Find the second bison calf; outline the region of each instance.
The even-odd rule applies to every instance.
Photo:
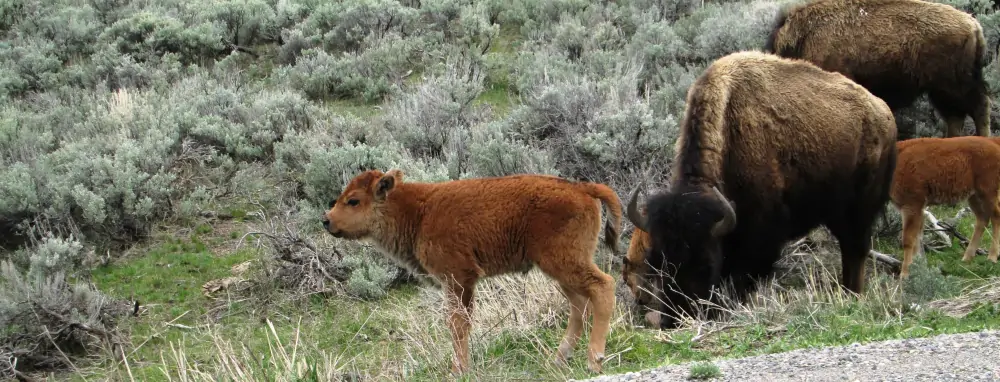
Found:
[[[892,202],[903,217],[902,239],[903,243],[903,261],[900,277],[908,277],[913,255],[920,241],[923,224],[923,209],[929,205],[954,205],[966,199],[976,218],[974,231],[963,257],[963,261],[970,261],[979,247],[981,238],[987,222],[992,222],[992,243],[988,258],[996,263],[1000,247],[1000,208],[997,204],[1000,190],[1000,146],[990,138],[977,136],[946,138],[918,138],[897,142],[898,157],[890,196]]]

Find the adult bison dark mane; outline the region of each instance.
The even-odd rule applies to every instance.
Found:
[[[864,284],[864,262],[869,252],[872,226],[888,201],[896,155],[896,126],[887,104],[839,73],[825,71],[806,61],[781,58],[775,55],[750,51],[731,54],[714,61],[689,89],[681,134],[676,143],[673,177],[667,190],[650,196],[645,207],[645,216],[639,213],[636,201],[641,185],[633,192],[626,209],[629,221],[649,235],[650,247],[634,272],[637,283],[651,292],[637,295],[637,304],[667,314],[656,319],[663,328],[676,324],[676,313],[693,313],[692,299],[704,299],[720,303],[712,289],[730,281],[737,302],[756,289],[757,283],[771,274],[785,244],[824,224],[839,241],[842,253],[844,287],[860,294]]]

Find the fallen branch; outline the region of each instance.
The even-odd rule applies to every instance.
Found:
[[[972,210],[968,207],[963,207],[962,209],[961,207],[953,218],[948,220],[947,223],[953,226],[956,225],[963,216],[971,211]]]
[[[167,323],[166,326],[172,327],[180,329],[191,330],[195,329],[197,328],[193,327],[187,325],[171,323]]]
[[[869,255],[875,260],[891,266],[897,268],[901,267],[902,263],[901,261],[889,255],[878,252],[874,250],[870,250]]]
[[[940,222],[943,229],[949,233],[957,238],[962,246],[966,247],[969,245],[970,241],[961,234],[954,225],[946,222]],[[977,248],[976,253],[979,255],[986,255],[989,253],[982,248]]]
[[[924,208],[923,214],[930,224],[933,230],[942,240],[946,242],[948,247],[952,246],[951,239],[944,231],[946,230],[941,224],[942,222],[934,216],[931,212]]]

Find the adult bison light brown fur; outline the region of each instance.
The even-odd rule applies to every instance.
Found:
[[[992,222],[992,242],[988,258],[995,263],[1000,252],[1000,208],[997,204],[1000,190],[1000,147],[993,142],[994,138],[966,137],[909,139],[897,143],[898,159],[891,191],[891,200],[903,217],[902,239],[903,243],[903,262],[900,274],[902,278],[907,277],[914,252],[919,244],[923,225],[923,209],[929,205],[954,205],[966,199],[976,218],[973,235],[963,257],[963,261],[970,261],[977,251],[986,223]]]
[[[881,98],[894,110],[912,105],[916,98],[925,93],[946,123],[945,137],[961,135],[966,116],[971,116],[976,127],[976,135],[990,136],[990,102],[982,71],[985,61],[985,40],[981,26],[975,18],[949,5],[917,0],[818,0],[789,7],[780,11],[765,45],[765,51],[785,57],[806,59],[827,70],[840,72]]]
[[[633,192],[626,209],[629,220],[649,234],[652,243],[636,273],[646,289],[653,290],[658,300],[636,301],[650,309],[666,308],[660,327],[676,326],[675,312],[694,313],[688,298],[720,301],[709,291],[724,281],[731,282],[737,302],[756,289],[757,280],[770,276],[785,244],[824,224],[839,241],[843,267],[842,286],[860,294],[864,285],[864,262],[869,251],[873,223],[888,202],[896,152],[895,144],[897,134],[893,115],[885,103],[839,73],[825,71],[808,62],[752,51],[732,53],[713,62],[689,88],[668,190],[654,194],[645,203],[645,217],[638,213],[636,198],[642,184]],[[657,273],[662,269],[670,278]]]
[[[571,312],[567,329],[557,353],[557,361],[566,362],[582,333],[586,310],[593,312],[593,326],[590,333],[588,366],[591,371],[600,373],[615,298],[613,278],[600,270],[593,262],[601,227],[601,201],[605,203],[610,217],[605,228],[605,242],[615,253],[621,228],[622,208],[619,198],[609,187],[596,183],[574,182],[554,176],[526,175],[460,180],[437,183],[404,182],[401,170],[381,171],[371,170],[357,175],[330,206],[323,219],[324,228],[335,237],[352,240],[368,240],[389,257],[404,265],[413,273],[428,276],[445,289],[455,356],[452,370],[461,375],[469,366],[469,335],[476,283],[481,278],[512,272],[522,272],[536,266],[557,282],[570,303]]]

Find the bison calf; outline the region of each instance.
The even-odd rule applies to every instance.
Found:
[[[636,301],[648,301],[653,297],[650,292],[640,285],[641,281],[637,272],[641,269],[641,265],[646,261],[645,256],[651,245],[649,233],[638,227],[635,227],[625,256],[622,260],[622,279]],[[654,312],[647,312],[644,316],[645,321],[654,327],[660,327],[660,320],[659,315]]]
[[[981,238],[987,222],[992,224],[992,242],[989,259],[996,263],[1000,247],[1000,208],[997,204],[1000,190],[1000,147],[989,138],[974,136],[945,138],[918,138],[897,142],[898,159],[894,174],[894,179],[890,194],[891,200],[903,217],[902,239],[903,243],[903,261],[900,278],[908,277],[913,255],[920,242],[923,223],[923,209],[929,205],[954,205],[965,199],[976,217],[974,232],[962,260],[971,261],[979,247]]]
[[[944,137],[961,135],[966,116],[972,116],[978,136],[990,136],[990,100],[983,74],[986,49],[982,27],[974,17],[949,5],[918,0],[815,0],[780,10],[764,50],[784,57],[808,60],[826,70],[839,72],[858,83],[883,100],[894,110],[911,105],[919,95],[927,93],[931,102],[947,123]]]
[[[449,322],[455,354],[453,371],[459,374],[467,370],[470,358],[468,345],[475,286],[479,279],[510,272],[525,271],[536,265],[559,285],[572,307],[567,330],[558,348],[557,361],[566,362],[581,335],[587,307],[593,312],[593,326],[590,333],[588,366],[591,371],[600,373],[615,299],[613,278],[600,270],[593,262],[601,227],[601,200],[611,214],[605,229],[605,242],[615,253],[621,228],[622,206],[615,192],[603,184],[568,181],[559,177],[540,175],[522,175],[429,183],[403,182],[403,174],[399,169],[384,173],[372,169],[356,176],[330,206],[323,219],[325,229],[337,238],[370,241],[383,253],[418,275],[426,275],[443,287],[449,304]]]

